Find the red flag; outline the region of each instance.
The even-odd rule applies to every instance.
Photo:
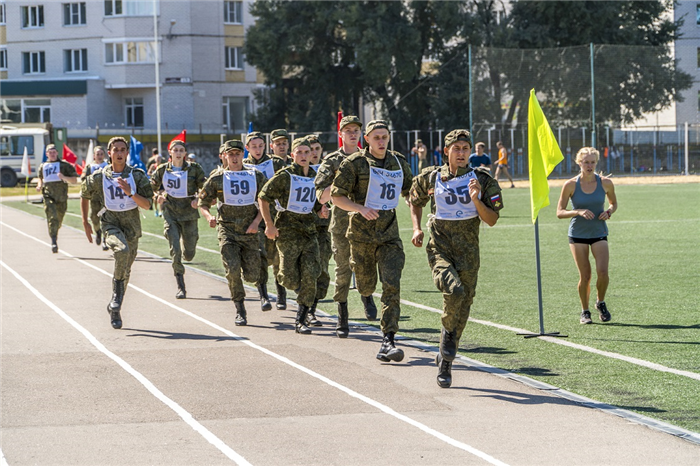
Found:
[[[181,133],[174,137],[170,142],[168,146],[169,148],[170,146],[170,144],[177,140],[181,141],[184,143],[186,143],[186,129],[183,129]]]
[[[340,124],[343,117],[343,115],[342,111],[339,111],[337,115],[337,128],[338,134],[340,131]],[[342,138],[341,138],[339,134],[338,139],[339,148],[342,148],[343,146]]]
[[[604,157],[607,158],[608,158],[608,147],[605,147],[604,152]]]
[[[74,166],[78,175],[81,175],[83,170],[84,165],[80,166],[77,162],[77,157],[75,153],[65,144],[63,146],[63,152],[62,156],[63,160],[69,163]]]

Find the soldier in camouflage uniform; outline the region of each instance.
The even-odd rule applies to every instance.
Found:
[[[443,308],[440,350],[436,360],[438,367],[437,384],[445,389],[451,385],[451,365],[456,355],[459,341],[468,319],[475,292],[480,261],[478,233],[481,220],[493,227],[499,218],[499,211],[503,208],[500,185],[491,176],[487,168],[469,168],[469,157],[471,146],[471,137],[468,130],[458,129],[447,134],[444,143],[447,164],[427,168],[414,178],[410,193],[411,213],[414,231],[412,241],[416,247],[422,247],[424,236],[421,226],[422,208],[431,200],[431,213],[428,225],[430,237],[426,248],[435,286],[443,293]]]
[[[47,161],[43,163],[39,166],[37,171],[39,180],[36,189],[42,192],[44,205],[44,209],[47,220],[49,233],[52,244],[52,253],[58,253],[57,236],[67,209],[68,193],[68,187],[67,183],[76,184],[78,176],[74,166],[58,158],[58,152],[54,144],[48,144],[46,148]]]
[[[267,179],[260,171],[244,168],[243,161],[244,144],[238,140],[228,140],[220,148],[227,170],[221,169],[206,181],[200,195],[199,205],[201,212],[212,228],[217,227],[222,259],[232,299],[236,309],[235,325],[242,326],[247,325],[247,312],[244,305],[246,295],[241,277],[249,282],[258,283],[260,268],[260,255],[258,233],[261,216],[255,201]],[[222,202],[216,218],[211,214],[210,207],[218,201]]]
[[[111,325],[115,330],[123,327],[120,312],[126,287],[129,280],[131,268],[137,254],[139,238],[142,234],[140,216],[138,207],[148,210],[151,205],[153,193],[148,177],[142,170],[127,165],[128,144],[123,137],[114,137],[107,143],[111,164],[87,177],[83,182],[81,188],[81,211],[84,229],[89,242],[92,242],[92,229],[88,219],[90,199],[97,198],[103,206],[100,217],[101,221],[101,228],[105,235],[104,241],[113,252],[115,263],[113,278],[113,295],[107,309],[110,314]]]
[[[249,169],[252,168],[263,173],[267,180],[271,178],[277,172],[287,166],[286,162],[280,158],[276,156],[271,157],[265,153],[265,141],[261,132],[251,132],[246,137],[246,148],[249,152],[248,156],[243,161],[245,167]],[[263,310],[270,310],[271,308],[267,287],[268,277],[268,250],[272,253],[270,256],[273,260],[273,273],[279,272],[279,259],[276,252],[275,241],[268,239],[265,235],[265,224],[261,221],[259,234],[260,244],[261,266],[258,283],[256,284],[260,297]],[[280,309],[286,308],[286,290],[278,284],[278,295],[277,308]],[[284,291],[281,299],[279,289],[285,290]]]
[[[329,228],[332,236],[332,251],[336,265],[335,272],[335,292],[333,298],[337,304],[338,318],[336,329],[337,337],[346,338],[349,332],[347,300],[352,277],[352,270],[350,264],[350,244],[346,236],[349,223],[349,213],[334,204],[331,210],[331,220]],[[342,118],[340,123],[339,136],[342,141],[342,147],[324,158],[319,168],[316,180],[317,195],[320,201],[325,203],[331,200],[331,186],[342,161],[358,150],[358,142],[361,136],[362,123],[357,116],[348,115]],[[377,310],[371,294],[367,296],[361,296],[367,320],[376,320]]]
[[[100,219],[97,214],[101,210],[103,206],[99,204],[97,199],[91,199],[90,204],[90,218],[95,234],[95,241],[98,246],[101,245],[103,250],[108,250],[107,244],[103,242],[103,236],[100,225]],[[93,151],[93,162],[85,167],[81,175],[81,182],[90,175],[105,167],[108,163],[105,159],[105,154],[104,149],[100,146],[96,146]]]
[[[381,327],[384,337],[376,359],[383,361],[402,361],[404,352],[395,346],[394,337],[399,328],[400,308],[400,281],[405,259],[395,211],[399,201],[399,194],[407,196],[411,187],[412,175],[410,167],[402,154],[388,150],[389,136],[388,124],[382,120],[374,120],[367,124],[365,139],[369,147],[346,158],[341,164],[331,189],[334,204],[351,213],[347,233],[351,251],[351,264],[356,276],[358,290],[362,296],[369,296],[376,290],[377,268],[382,285],[382,310]]]
[[[294,327],[297,333],[306,334],[312,333],[306,324],[308,312],[314,302],[316,294],[316,284],[320,271],[319,251],[315,219],[315,212],[321,211],[321,204],[317,203],[313,181],[316,172],[308,166],[310,157],[310,144],[304,137],[295,140],[292,146],[293,164],[275,174],[264,186],[259,196],[260,207],[266,226],[266,236],[271,239],[277,238],[277,247],[280,257],[280,270],[276,277],[279,283],[285,287],[297,291],[298,310]],[[270,212],[270,206],[273,202],[278,205],[278,217],[273,221]]]
[[[316,298],[308,314],[307,324],[310,326],[322,326],[322,322],[316,318],[316,309],[318,301],[325,298],[330,284],[330,276],[328,270],[330,259],[332,255],[331,242],[331,236],[329,230],[330,219],[328,207],[324,204],[322,207],[324,217],[316,216],[317,239],[319,246],[321,274],[319,276],[317,283],[317,287]],[[318,173],[323,148],[317,136],[313,135],[306,137],[310,145],[311,152],[310,165],[312,169]]]
[[[197,199],[199,191],[204,184],[206,177],[202,168],[198,163],[185,161],[186,147],[183,141],[175,139],[169,144],[170,161],[160,165],[156,168],[151,177],[151,185],[156,195],[155,201],[160,205],[164,222],[164,235],[169,241],[171,259],[178,290],[176,294],[176,299],[186,299],[186,290],[184,278],[185,268],[182,262],[183,256],[185,261],[191,261],[195,257],[198,238],[198,224],[199,214],[197,210]]]

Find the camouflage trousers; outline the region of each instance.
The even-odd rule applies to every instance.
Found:
[[[165,210],[163,214],[164,222],[164,237],[169,240],[170,250],[170,256],[172,260],[172,265],[175,275],[185,273],[185,268],[181,260],[190,261],[195,257],[197,244],[199,236],[198,231],[198,220],[177,220]]]
[[[259,239],[257,234],[237,234],[227,229],[226,225],[218,224],[218,236],[222,259],[231,296],[233,301],[243,301],[246,295],[243,284],[243,280],[252,283],[257,283],[259,278],[260,268],[260,258]]]
[[[57,201],[52,198],[44,196],[44,210],[47,219],[49,235],[52,237],[57,236],[67,209],[67,201]]]
[[[327,226],[317,227],[317,239],[319,247],[320,267],[320,274],[317,283],[316,299],[321,300],[325,298],[330,284],[329,266],[329,262],[332,255],[331,241],[331,237]]]
[[[267,283],[268,279],[268,270],[270,264],[273,268],[273,276],[277,276],[280,269],[280,259],[276,244],[277,240],[271,240],[266,237],[263,230],[259,231],[260,243],[260,258],[261,256],[259,283]]]
[[[303,234],[297,231],[281,231],[277,240],[277,248],[279,252],[279,272],[276,276],[279,283],[286,288],[297,292],[296,300],[300,305],[312,306],[316,296],[316,286],[320,271],[320,260],[319,247],[316,235]]]
[[[333,298],[334,302],[347,302],[352,276],[352,270],[350,264],[350,245],[349,241],[346,237],[344,232],[341,234],[332,232],[332,251],[335,263],[335,292]]]
[[[101,208],[100,202],[94,199],[90,199],[89,210],[90,219],[93,229],[95,233],[99,230],[101,230],[101,226],[100,217],[97,215]]]
[[[429,264],[431,268],[434,282],[436,286],[443,294],[443,304],[442,325],[447,331],[456,332],[456,339],[460,339],[469,317],[471,305],[474,299],[479,267],[479,252],[478,248],[460,251],[458,257],[447,251],[440,251],[436,248],[429,247],[427,251]]]
[[[393,332],[398,332],[399,328],[400,308],[400,281],[405,262],[405,256],[401,240],[397,239],[382,243],[369,243],[350,241],[351,256],[350,263],[355,273],[357,288],[362,296],[369,296],[375,292],[377,281],[377,269],[382,286],[382,294],[381,299],[382,307],[381,328],[384,333]]]
[[[114,276],[114,280],[125,280],[128,285],[132,265],[137,255],[139,238],[127,238],[121,229],[115,226],[111,225],[106,227],[104,232],[105,236],[104,242],[112,251],[115,259]]]

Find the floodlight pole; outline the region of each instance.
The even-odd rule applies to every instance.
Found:
[[[539,233],[538,223],[540,219],[536,217],[535,224],[536,261],[537,279],[538,302],[539,312],[539,326],[540,328],[539,333],[517,333],[517,335],[522,335],[526,338],[531,338],[543,336],[560,337],[569,337],[566,335],[562,335],[558,332],[553,332],[545,333],[544,328],[544,323],[542,299],[541,267],[540,260]]]
[[[160,83],[159,54],[158,23],[157,0],[153,0],[153,10],[154,32],[154,47],[155,69],[155,82],[157,129],[157,143],[158,153],[162,156],[161,147],[161,110],[160,87]]]

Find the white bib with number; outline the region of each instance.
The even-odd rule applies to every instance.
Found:
[[[254,169],[263,173],[267,179],[271,179],[275,172],[274,171],[273,161],[274,160],[270,159],[266,161],[259,164],[244,164],[245,169]]]
[[[308,166],[315,171],[317,174],[319,169],[321,165],[322,164],[312,164]]]
[[[172,171],[165,170],[162,183],[165,190],[169,196],[176,198],[184,198],[188,197],[187,192],[187,171]]]
[[[136,202],[131,198],[127,196],[117,182],[118,177],[110,178],[103,175],[103,190],[105,205],[105,209],[118,212],[131,210],[138,207],[137,206]],[[133,175],[130,174],[126,179],[131,188],[131,193],[136,194],[136,187]]]
[[[472,202],[469,193],[469,182],[473,179],[477,178],[475,172],[472,171],[464,175],[452,179],[448,181],[442,181],[440,172],[437,173],[435,184],[434,196],[436,208],[435,214],[435,218],[442,220],[462,220],[472,218],[478,216],[476,208]]]
[[[251,169],[252,170],[232,171],[225,170],[223,173],[223,184],[224,204],[232,206],[247,206],[255,203],[257,190],[255,171]]]
[[[93,174],[99,170],[103,168],[107,165],[107,162],[105,161],[99,164],[94,163],[90,165],[91,169],[91,174]]]
[[[57,182],[61,181],[58,175],[60,171],[60,162],[51,162],[47,163],[44,163],[43,168],[43,183],[53,182]]]
[[[399,196],[403,183],[403,170],[401,169],[394,171],[387,170],[370,166],[370,175],[367,194],[364,206],[378,210],[391,210],[397,208],[399,201]],[[394,157],[398,164],[398,158]]]
[[[310,178],[302,176],[294,175],[290,173],[291,182],[290,187],[289,197],[286,210],[300,214],[307,214],[312,213],[316,200],[314,178]]]

